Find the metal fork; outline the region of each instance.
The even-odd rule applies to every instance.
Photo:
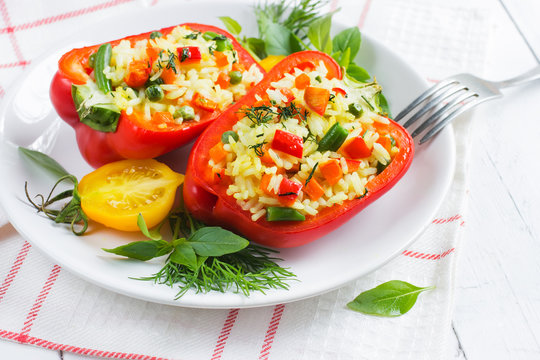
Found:
[[[456,117],[471,108],[488,100],[498,98],[503,95],[499,90],[506,87],[522,85],[540,78],[540,65],[523,74],[505,81],[488,81],[469,74],[459,74],[443,80],[434,86],[427,90],[397,115],[394,120],[399,122],[408,118],[403,126],[408,129],[420,119],[425,119],[410,135],[415,138],[426,130],[430,129],[418,142],[422,144],[432,138]]]

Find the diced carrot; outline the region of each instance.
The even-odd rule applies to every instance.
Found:
[[[264,174],[261,179],[260,185],[260,189],[266,194],[271,195],[276,195],[273,191],[268,189],[269,184],[273,176],[272,174]]]
[[[149,77],[151,69],[149,66],[149,60],[135,60],[130,63],[128,68],[128,72],[124,79],[127,85],[134,88],[141,87],[145,84]]]
[[[238,71],[242,72],[246,71],[246,69],[244,65],[238,62],[234,63],[233,63],[232,67],[232,71]]]
[[[324,114],[329,101],[329,90],[322,88],[308,86],[305,90],[304,96],[304,100],[309,107],[318,114],[322,116]]]
[[[225,151],[224,147],[222,142],[218,142],[217,144],[212,147],[209,151],[209,155],[212,160],[213,160],[214,164],[218,164],[223,160],[224,160],[227,154],[227,151]]]
[[[170,67],[172,68],[163,68],[161,75],[161,77],[163,80],[165,84],[173,84],[176,80],[178,75],[177,72],[174,71],[174,68]]]
[[[224,168],[220,168],[209,166],[208,165],[206,173],[205,174],[205,179],[208,183],[212,184],[216,184],[221,183],[222,185],[226,185],[230,184],[230,177],[226,175],[225,174],[225,170]]]
[[[268,97],[266,97],[259,100],[257,100],[253,105],[253,107],[269,106],[273,106],[272,105]]]
[[[392,143],[391,139],[387,136],[380,136],[376,143],[378,143],[384,147],[389,153],[391,152],[392,144]]]
[[[216,110],[217,108],[217,103],[211,100],[206,98],[198,93],[196,93],[192,100],[192,103],[198,107],[205,110],[212,112]]]
[[[343,172],[340,165],[339,161],[336,159],[331,159],[321,164],[320,164],[319,168],[321,173],[327,182],[331,185],[336,184],[343,176]]]
[[[304,89],[308,86],[309,86],[311,82],[310,78],[307,74],[303,73],[301,74],[295,78],[295,87],[300,90]]]
[[[354,172],[358,170],[361,162],[359,161],[354,160],[350,159],[345,159],[345,160],[347,164],[347,172],[350,173]]]
[[[229,86],[230,82],[230,78],[228,74],[224,72],[220,72],[217,79],[216,84],[220,86],[221,89],[227,89]]]
[[[162,112],[155,112],[152,116],[152,117],[151,121],[156,129],[160,129],[165,130],[167,129],[167,124],[169,123],[173,123],[174,121],[173,115],[166,111]]]
[[[214,55],[216,64],[218,67],[223,67],[229,64],[229,62],[227,56],[222,52],[218,51],[214,51]]]
[[[263,156],[260,157],[261,162],[264,164],[269,165],[274,164],[274,160],[272,158],[269,154],[268,149],[270,148],[270,144],[266,143],[268,144],[264,144],[261,149],[263,153]]]
[[[250,108],[248,106],[244,105],[237,110],[235,114],[238,121],[242,120],[246,115],[246,111]]]
[[[155,61],[159,58],[159,55],[162,50],[160,48],[156,47],[150,47],[147,47],[146,52],[148,56],[150,65],[151,67]]]
[[[355,159],[366,158],[371,155],[371,149],[367,145],[364,140],[361,136],[358,136],[353,138],[346,141],[342,146],[340,150],[345,155],[351,158]]]
[[[324,193],[324,189],[323,188],[315,178],[311,178],[303,190],[310,198],[311,200],[315,201],[319,199]]]

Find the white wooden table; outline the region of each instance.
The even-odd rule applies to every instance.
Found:
[[[470,164],[469,206],[465,218],[465,227],[461,245],[458,250],[459,261],[453,325],[448,331],[452,332],[453,346],[449,357],[459,359],[540,359],[540,185],[540,160],[540,81],[523,88],[505,91],[504,99],[487,103],[475,111],[475,133]],[[536,0],[491,0],[497,23],[486,72],[490,79],[497,80],[516,75],[540,63],[540,2]],[[8,342],[0,340],[0,359],[74,360],[87,357]]]

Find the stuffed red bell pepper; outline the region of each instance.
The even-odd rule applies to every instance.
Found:
[[[263,245],[278,247],[292,247],[304,244],[324,235],[341,225],[391,188],[405,174],[413,158],[413,140],[401,126],[382,115],[378,100],[381,87],[376,83],[359,83],[343,78],[340,69],[332,58],[320,52],[307,51],[290,55],[272,69],[258,85],[239,102],[229,109],[200,136],[193,148],[188,164],[184,186],[184,200],[187,207],[196,217],[206,222],[228,227]]]
[[[89,164],[95,167],[124,158],[152,158],[170,151],[193,140],[209,123],[215,119],[231,104],[244,96],[263,77],[264,71],[229,33],[216,27],[192,23],[188,23],[101,44],[73,50],[63,55],[59,62],[59,69],[53,79],[50,90],[51,100],[60,117],[75,129],[80,152]]]

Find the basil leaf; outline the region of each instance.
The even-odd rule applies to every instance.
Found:
[[[361,82],[365,82],[369,81],[371,77],[367,71],[363,68],[353,63],[350,63],[347,68],[346,71],[347,75],[349,76],[355,80]]]
[[[402,315],[408,312],[414,305],[420,292],[433,289],[435,286],[427,287],[418,287],[406,282],[397,280],[393,280],[384,283],[372,289],[363,292],[346,305],[352,310],[366,314],[388,317],[394,317]]]
[[[350,59],[354,59],[359,51],[361,42],[361,35],[359,29],[356,27],[352,27],[342,31],[333,38],[333,51],[337,52],[340,51],[344,54],[346,50],[350,51]],[[348,62],[346,65],[340,64],[343,66],[347,66]]]
[[[262,34],[266,45],[266,51],[268,55],[288,55],[292,53],[292,49],[290,43],[291,31],[284,26],[280,24],[274,23],[267,23],[266,26],[266,32]]]
[[[197,269],[198,265],[197,256],[193,248],[189,243],[184,241],[183,243],[176,245],[170,257],[170,261],[174,263],[187,266],[193,270]]]
[[[137,219],[137,224],[142,233],[148,238],[152,240],[161,240],[162,236],[159,231],[159,228],[151,230],[149,230],[143,216],[140,212]]]
[[[17,148],[21,154],[25,157],[30,160],[43,169],[49,172],[57,178],[60,178],[65,176],[70,175],[57,161],[45,154],[38,151],[33,150],[21,147]]]
[[[236,21],[230,17],[226,16],[221,16],[223,17],[219,17],[219,18],[223,23],[228,31],[232,33],[234,35],[239,35],[242,29],[241,25]]]
[[[350,49],[346,49],[343,53],[340,51],[337,52],[332,54],[332,56],[340,66],[347,68],[349,65],[351,61],[350,60]]]
[[[261,59],[263,59],[268,56],[267,55],[265,42],[261,39],[257,38],[246,38],[246,43],[249,48],[255,55]]]
[[[144,261],[167,254],[172,250],[172,245],[164,240],[148,240],[146,241],[140,241],[134,242],[121,246],[111,249],[107,249],[103,248],[104,251],[118,255],[126,257]]]
[[[316,20],[309,26],[307,34],[310,41],[314,47],[318,50],[326,53],[331,55],[332,49],[332,43],[330,35],[331,21],[333,13],[331,13]]]
[[[188,240],[189,243],[193,248],[198,256],[213,256],[215,257],[237,252],[249,245],[249,241],[242,237],[220,227],[206,227],[198,230],[193,233]]]

